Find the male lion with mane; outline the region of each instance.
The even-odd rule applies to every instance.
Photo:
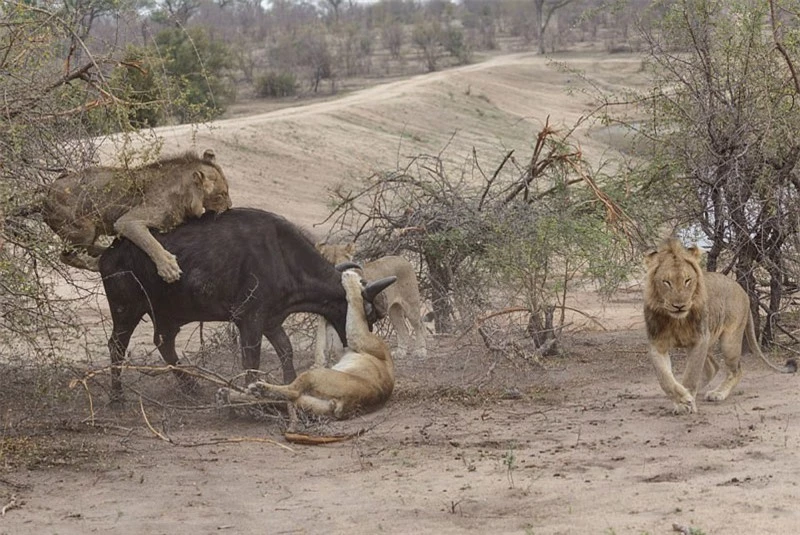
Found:
[[[221,212],[232,206],[227,181],[211,150],[206,150],[201,158],[192,152],[168,158],[137,168],[94,167],[60,177],[50,185],[41,205],[29,212],[39,211],[50,228],[66,242],[61,258],[67,265],[99,272],[98,260],[105,248],[94,244],[99,236],[118,234],[125,237],[142,249],[156,264],[158,274],[167,282],[178,281],[181,271],[174,255],[164,249],[151,234],[149,229],[167,232],[189,218],[201,216],[206,210]]]
[[[747,294],[737,282],[719,273],[705,272],[699,267],[700,249],[693,247],[686,250],[676,238],[670,238],[657,250],[648,253],[645,257],[647,275],[644,293],[644,314],[649,342],[649,354],[661,387],[673,401],[675,414],[696,413],[695,397],[698,391],[708,385],[720,367],[711,352],[719,340],[727,371],[723,382],[704,396],[707,401],[721,401],[726,399],[743,376],[740,361],[743,337],[746,336],[750,350],[772,368],[783,373],[796,373],[797,365],[793,358],[782,368],[774,365],[761,352],[756,337]],[[687,365],[681,383],[677,382],[672,371],[669,349],[677,347],[688,349]]]

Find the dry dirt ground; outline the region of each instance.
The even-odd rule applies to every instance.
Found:
[[[797,451],[800,441],[798,378],[773,374],[752,357],[745,357],[745,377],[730,399],[720,404],[700,403],[698,415],[676,418],[656,382],[647,360],[637,287],[604,304],[588,292],[571,304],[593,314],[607,330],[575,329],[566,336],[563,356],[538,360],[489,352],[473,332],[459,338],[431,335],[426,360],[398,359],[396,392],[384,410],[354,421],[312,424],[311,431],[330,434],[363,431],[354,439],[321,447],[285,443],[280,419],[228,414],[212,408],[214,387],[208,384],[192,399],[179,394],[172,376],[151,377],[128,370],[123,379],[133,388],[123,409],[108,408],[104,374],[87,383],[92,401],[80,385],[56,398],[48,394],[63,378],[31,377],[23,373],[3,375],[0,419],[0,534],[37,534],[378,533],[671,534],[675,523],[689,533],[724,534],[796,533],[800,525]],[[576,74],[552,69],[542,57],[517,54],[446,72],[378,86],[334,100],[222,121],[192,132],[187,126],[160,131],[169,150],[213,146],[229,175],[234,203],[271,209],[310,227],[326,216],[325,190],[340,180],[354,180],[421,150],[436,151],[450,140],[452,152],[471,147],[499,160],[504,149],[528,145],[547,114],[569,125],[591,101],[586,95],[566,93]],[[563,57],[605,88],[620,87],[641,75],[637,58],[585,56]],[[233,376],[239,366],[230,352],[212,352],[193,360]],[[108,362],[101,330],[80,370]],[[143,333],[132,350],[141,361],[159,363]],[[602,154],[604,143],[587,130],[579,132],[587,153]],[[310,365],[310,352],[298,350],[297,369]],[[265,350],[262,368],[275,369],[275,356]],[[86,312],[95,322],[103,310]]]

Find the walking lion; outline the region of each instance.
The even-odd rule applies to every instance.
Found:
[[[783,368],[769,362],[760,350],[756,337],[747,294],[737,282],[721,274],[702,270],[698,262],[702,251],[694,246],[686,250],[676,238],[670,238],[659,249],[646,254],[647,275],[644,296],[644,316],[649,342],[649,354],[661,387],[674,403],[675,414],[697,413],[695,398],[698,391],[708,385],[719,370],[719,366],[711,351],[719,340],[726,368],[726,376],[720,385],[705,394],[707,401],[721,401],[726,399],[742,378],[741,359],[743,337],[746,337],[750,350],[772,368],[783,373],[797,372],[795,359],[789,359]],[[669,351],[673,348],[688,348],[687,368],[680,383],[674,378]]]

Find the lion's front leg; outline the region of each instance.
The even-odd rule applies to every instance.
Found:
[[[114,224],[115,231],[132,241],[150,257],[156,265],[158,274],[168,283],[178,281],[182,273],[175,256],[164,248],[152,235],[149,230],[148,218],[134,210],[131,211],[119,218]]]
[[[684,386],[677,382],[673,374],[670,357],[667,349],[660,350],[654,346],[651,346],[649,355],[654,367],[658,381],[664,391],[667,395],[674,403],[674,408],[673,410],[675,414],[689,414],[697,412],[696,407],[695,398]]]
[[[91,256],[75,250],[66,250],[61,253],[60,258],[62,262],[70,266],[90,271],[99,272],[99,258]]]

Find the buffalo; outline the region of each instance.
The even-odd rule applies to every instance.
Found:
[[[243,367],[247,370],[259,369],[262,334],[273,345],[281,362],[284,383],[296,379],[291,342],[282,325],[290,314],[300,312],[314,313],[326,317],[345,345],[347,302],[339,271],[316,251],[312,240],[298,227],[276,214],[252,208],[234,208],[221,213],[209,212],[166,233],[153,233],[156,239],[177,257],[184,274],[177,282],[165,282],[146,253],[126,239],[118,239],[100,256],[99,267],[110,309],[113,325],[108,344],[112,363],[111,399],[121,399],[122,387],[118,365],[122,363],[133,331],[146,314],[151,318],[154,330],[154,342],[166,364],[177,365],[179,360],[175,347],[175,339],[182,326],[190,322],[213,321],[232,321],[239,330]],[[377,319],[379,307],[371,306],[380,286],[371,284],[365,287],[365,307],[371,322]],[[175,370],[183,383],[191,384],[191,378]]]

